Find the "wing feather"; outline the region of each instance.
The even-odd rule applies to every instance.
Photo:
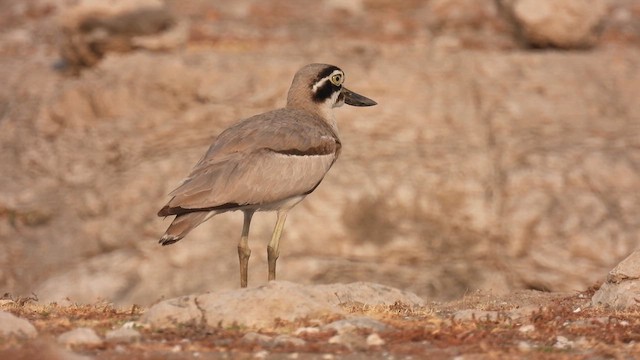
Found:
[[[311,192],[318,185],[337,158],[340,151],[340,142],[333,130],[322,120],[302,111],[282,109],[248,119],[224,131],[217,139],[184,182],[169,195],[173,197],[158,215],[165,216],[206,209],[239,207],[249,205],[263,205],[280,201]]]

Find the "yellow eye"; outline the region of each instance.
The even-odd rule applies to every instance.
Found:
[[[331,83],[337,86],[339,86],[342,84],[343,80],[343,75],[339,73],[337,74],[332,75],[330,79]]]

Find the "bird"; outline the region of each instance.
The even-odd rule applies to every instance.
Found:
[[[248,263],[251,253],[248,242],[250,225],[254,213],[258,211],[275,211],[277,215],[275,227],[267,247],[268,271],[268,281],[275,280],[280,241],[288,211],[317,188],[340,154],[342,145],[333,109],[345,104],[360,107],[378,105],[375,101],[344,87],[345,73],[338,66],[314,63],[305,66],[296,72],[288,92],[286,106],[244,119],[220,133],[183,182],[168,195],[172,198],[157,212],[159,217],[176,216],[159,241],[162,246],[173,244],[185,237],[194,228],[216,215],[231,211],[242,211],[245,215],[238,247],[241,289],[248,286]]]

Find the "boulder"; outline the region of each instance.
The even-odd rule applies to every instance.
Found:
[[[0,336],[4,337],[13,336],[29,338],[37,337],[37,331],[35,327],[27,320],[18,317],[8,312],[0,311]]]
[[[606,2],[598,0],[594,1],[588,0],[514,0],[504,2],[510,10],[524,40],[530,45],[538,47],[581,48],[593,46],[597,40],[598,30],[598,25],[601,24],[607,12]]]
[[[136,49],[157,50],[164,50],[176,47],[186,42],[188,34],[186,26],[178,21],[161,0],[144,0],[128,1],[116,0],[108,3],[92,0],[81,0],[78,4],[63,11],[59,18],[59,24],[61,32],[60,53],[69,70],[76,72],[82,68],[94,66],[109,52],[128,52]]]
[[[636,250],[610,271],[605,282],[592,297],[592,305],[611,307],[617,309],[637,308],[640,301],[640,250]]]
[[[65,332],[58,336],[57,340],[58,342],[67,346],[86,345],[101,345],[103,341],[96,333],[92,328],[81,327]]]
[[[346,301],[373,305],[392,304],[400,302],[410,306],[420,306],[425,304],[417,295],[382,285],[362,282],[349,284],[314,285],[302,285],[284,281],[275,281],[259,287],[235,290],[229,290],[199,295],[193,295],[164,301],[152,306],[144,315],[141,321],[157,328],[172,327],[181,324],[190,323],[212,327],[225,326],[242,326],[252,328],[263,328],[272,326],[276,320],[292,321],[302,318],[314,318],[332,315],[347,315],[341,306]],[[383,326],[376,323],[375,326]]]

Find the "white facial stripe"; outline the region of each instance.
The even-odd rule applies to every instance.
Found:
[[[329,81],[331,77],[337,74],[342,74],[342,71],[340,70],[335,70],[328,76],[323,78],[315,84],[314,85],[312,88],[313,93],[315,94],[317,91],[317,89],[321,87],[325,82]]]

